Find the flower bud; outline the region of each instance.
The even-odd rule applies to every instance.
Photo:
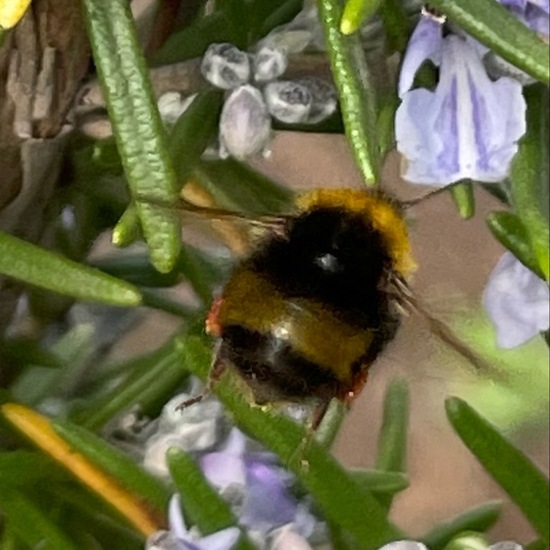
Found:
[[[229,155],[241,160],[265,150],[270,137],[271,129],[271,123],[268,111],[263,99],[261,92],[251,85],[244,85],[234,90],[226,100],[222,110],[219,126],[220,150],[220,156],[223,158]]]
[[[250,65],[248,55],[240,50],[234,45],[227,43],[214,43],[209,46],[203,57],[201,65],[201,72],[205,79],[218,88],[229,90],[246,83],[250,77]]]
[[[312,76],[306,76],[296,80],[296,82],[307,88],[312,96],[312,104],[306,122],[310,124],[314,124],[318,123],[332,115],[335,111],[337,106],[337,93],[335,87],[330,83],[320,78]]]
[[[265,82],[273,80],[282,75],[288,66],[288,58],[284,49],[265,45],[255,55],[253,59],[254,79],[259,82]]]
[[[296,82],[290,81],[282,81],[278,82],[273,82],[267,85],[264,92],[268,109],[272,116],[284,123],[293,124],[303,122],[307,119],[312,105],[312,96],[308,89],[304,86]]]
[[[162,119],[165,124],[172,125],[176,123],[179,118],[190,105],[195,98],[197,94],[194,94],[184,99],[179,92],[171,91],[172,92],[167,92],[160,96],[157,102],[158,109]]]

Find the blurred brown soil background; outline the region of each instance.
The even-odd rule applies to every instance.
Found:
[[[392,519],[407,532],[419,535],[440,521],[492,499],[507,499],[506,495],[490,479],[449,427],[444,411],[444,399],[451,393],[446,387],[457,373],[456,368],[442,363],[441,356],[457,359],[453,352],[441,353],[441,346],[421,319],[413,317],[405,319],[397,337],[371,370],[368,383],[347,417],[334,449],[335,455],[345,465],[351,467],[373,467],[385,389],[390,380],[399,375],[408,381],[410,394],[410,415],[408,461],[410,487],[396,498],[392,510]],[[411,236],[414,253],[419,266],[413,281],[413,288],[436,315],[449,319],[457,302],[478,305],[487,277],[504,250],[486,230],[484,219],[488,212],[499,207],[498,201],[483,191],[477,190],[477,214],[469,221],[461,220],[449,194],[442,194],[420,204],[411,211]],[[297,189],[340,186],[359,187],[361,179],[344,138],[336,135],[278,132],[273,142],[271,157],[253,162],[255,167],[278,181]],[[169,336],[174,327],[173,318],[156,312],[150,314],[141,327],[130,336],[115,354],[138,353],[140,349],[156,347]],[[533,539],[534,533],[517,509],[508,501],[501,519],[490,535],[493,541],[512,539],[524,543]],[[406,185],[399,177],[398,155],[394,154],[389,157],[383,176],[383,186],[402,200],[424,195],[431,188]],[[548,433],[541,433],[541,437],[514,440],[546,474],[549,470]],[[476,374],[467,376],[468,384],[475,384]]]

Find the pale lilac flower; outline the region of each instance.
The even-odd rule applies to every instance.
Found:
[[[483,304],[496,330],[497,344],[503,348],[514,348],[526,342],[543,331],[548,330],[550,322],[549,303],[549,288],[547,284],[527,268],[509,252],[505,252],[491,273],[483,295]]]
[[[423,15],[413,34],[403,64],[398,91],[403,102],[396,112],[396,131],[397,147],[407,162],[403,177],[413,183],[443,186],[467,178],[487,182],[499,182],[508,175],[510,162],[517,150],[517,141],[525,132],[525,106],[520,83],[513,79],[505,77],[493,82],[487,75],[477,48],[471,39],[454,35],[442,36],[441,23]],[[423,62],[428,60],[439,67],[439,81],[434,91],[420,88],[411,90],[415,74]]]
[[[311,546],[305,538],[294,531],[287,525],[275,531],[270,538],[269,550],[312,550]]]
[[[290,524],[295,532],[305,537],[311,536],[315,526],[315,520],[307,510],[305,506],[297,501],[290,492],[292,477],[277,465],[275,457],[271,453],[261,452],[252,452],[247,450],[247,440],[239,430],[233,429],[225,447],[222,451],[205,454],[200,461],[205,477],[219,490],[221,496],[227,499],[239,518],[239,522],[250,530],[264,534],[276,528]]]
[[[158,422],[157,431],[146,441],[143,465],[147,470],[160,477],[167,479],[171,476],[166,463],[166,452],[171,447],[176,447],[186,452],[199,452],[213,449],[216,444],[228,431],[227,424],[222,412],[222,406],[217,400],[209,399],[182,410],[178,409],[179,405],[191,395],[183,393],[172,398],[164,407]],[[191,389],[191,394],[197,393]]]

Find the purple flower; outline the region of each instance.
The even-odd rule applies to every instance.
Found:
[[[517,141],[525,133],[525,103],[521,91],[521,83],[506,76],[493,82],[487,75],[478,50],[472,40],[454,35],[442,36],[442,24],[429,16],[423,16],[415,29],[405,56],[399,82],[399,92],[402,102],[396,113],[396,131],[397,147],[407,162],[403,178],[414,183],[442,186],[467,178],[488,182],[498,182],[507,176],[510,163],[517,150]],[[439,82],[433,92],[422,88],[411,90],[415,75],[420,66],[428,59],[439,67]]]
[[[264,534],[283,525],[292,524],[294,530],[305,537],[309,536],[313,531],[315,521],[304,506],[290,494],[291,476],[277,465],[273,454],[262,452],[251,452],[246,450],[246,439],[240,431],[234,428],[223,451],[206,454],[201,459],[201,466],[206,477],[219,491],[222,496],[228,500],[239,517],[239,522],[250,530]]]
[[[517,260],[511,252],[505,252],[491,273],[483,295],[484,306],[495,327],[498,345],[503,348],[514,348],[526,342],[543,331],[548,330],[550,322],[549,303],[549,289],[548,285]]]

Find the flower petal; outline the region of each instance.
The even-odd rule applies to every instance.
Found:
[[[491,273],[483,295],[483,304],[496,329],[498,345],[503,348],[514,348],[526,342],[543,331],[548,329],[550,324],[549,304],[550,300],[548,285],[517,260],[513,254],[506,252],[499,261]]]
[[[181,507],[180,495],[174,494],[170,499],[168,512],[170,528],[171,533],[178,539],[185,539],[189,533],[184,520]]]
[[[290,526],[285,526],[277,531],[271,539],[270,546],[269,545],[270,550],[313,550],[306,539],[292,530]]]
[[[229,527],[200,539],[196,545],[199,550],[231,550],[239,538],[240,534],[240,530],[235,527]]]
[[[424,61],[431,59],[434,63],[439,64],[439,57],[443,40],[442,33],[442,24],[431,17],[427,16],[422,16],[411,36],[403,62],[399,79],[398,92],[401,98],[412,86],[417,71]]]
[[[439,83],[434,93],[420,88],[406,93],[396,115],[396,135],[398,149],[409,163],[403,176],[409,182],[443,186],[466,178],[489,182],[499,181],[506,177],[511,160],[517,150],[517,141],[525,131],[525,104],[519,83],[509,78],[502,78],[494,83],[490,80],[474,47],[467,41],[455,36],[448,36],[443,42]]]
[[[244,462],[240,456],[222,452],[216,452],[207,454],[201,458],[201,468],[211,484],[215,486],[221,491],[231,485],[239,485],[244,486],[246,481]]]

